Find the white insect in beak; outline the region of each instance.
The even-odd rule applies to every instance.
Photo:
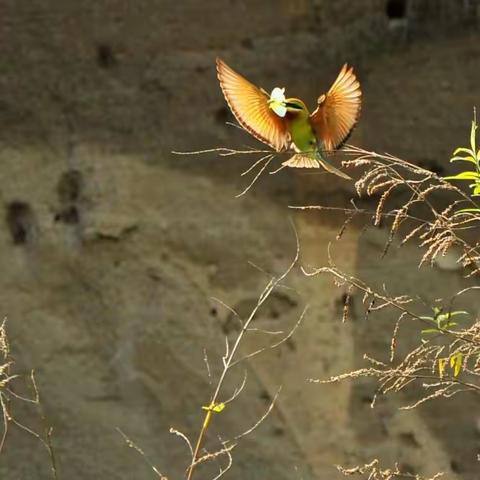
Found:
[[[286,98],[285,97],[285,88],[275,87],[272,91],[268,102],[270,107],[277,115],[281,117],[285,117],[287,110],[285,103]]]

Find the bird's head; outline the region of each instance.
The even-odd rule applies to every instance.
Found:
[[[284,118],[287,112],[295,112],[306,111],[306,107],[304,103],[299,99],[295,98],[285,98],[285,89],[276,87],[272,91],[268,103],[269,107],[279,116]]]

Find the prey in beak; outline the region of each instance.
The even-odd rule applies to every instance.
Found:
[[[285,93],[285,88],[275,87],[272,91],[269,98],[268,103],[269,107],[280,117],[285,117],[287,111]]]

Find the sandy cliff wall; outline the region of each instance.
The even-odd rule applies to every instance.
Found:
[[[346,60],[356,65],[365,90],[364,116],[351,142],[390,151],[441,169],[453,147],[465,141],[473,107],[480,93],[477,77],[480,55],[474,2],[407,2],[360,1],[153,1],[2,1],[0,19],[0,190],[5,228],[0,229],[0,299],[20,372],[35,369],[48,421],[52,424],[61,478],[151,479],[151,472],[134,450],[128,450],[115,428],[122,428],[170,478],[181,477],[186,459],[185,445],[167,433],[171,425],[193,435],[209,394],[203,348],[215,359],[221,354],[224,334],[235,334],[229,312],[210,300],[216,296],[245,313],[254,301],[265,278],[247,262],[275,271],[285,268],[295,249],[286,207],[291,203],[344,203],[351,197],[351,188],[324,175],[307,177],[290,172],[265,177],[244,199],[234,199],[246,181],[238,175],[245,167],[245,159],[171,156],[171,151],[252,142],[224,122],[230,120],[215,78],[214,59],[218,54],[265,88],[278,84],[313,103]],[[426,412],[400,416],[392,402],[372,413],[367,407],[369,385],[321,387],[305,383],[305,378],[329,375],[355,366],[366,348],[378,352],[389,338],[390,326],[385,320],[378,339],[368,342],[364,324],[339,325],[338,293],[327,279],[308,280],[295,271],[290,282],[301,294],[282,290],[260,316],[268,329],[286,328],[297,319],[305,303],[312,303],[310,313],[292,341],[272,355],[249,365],[249,386],[238,407],[225,412],[223,434],[234,435],[255,422],[280,384],[284,385],[278,407],[266,424],[238,450],[231,478],[335,478],[333,463],[354,463],[380,454],[388,463],[399,459],[414,472],[454,471],[462,478],[475,478],[472,448],[459,449],[446,432],[456,424],[455,438],[470,446],[476,436],[469,410],[437,428]],[[399,269],[398,289],[410,285],[417,252],[413,248],[377,264],[381,230],[360,237],[354,231],[335,247],[336,256],[352,271],[372,275],[380,284],[393,266]],[[48,455],[35,439],[13,428],[0,464],[0,477],[12,479],[48,478]],[[295,219],[302,241],[302,261],[315,265],[325,262],[325,245],[335,237],[337,219],[298,214]],[[429,296],[440,296],[464,284],[457,273],[422,272],[418,286]],[[39,430],[37,413],[21,405],[14,409],[20,420]]]

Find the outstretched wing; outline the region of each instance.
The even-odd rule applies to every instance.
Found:
[[[339,149],[349,137],[358,119],[361,106],[361,93],[360,85],[353,71],[353,67],[348,67],[345,63],[337,78],[327,93],[319,97],[317,109],[311,114],[310,118],[312,126],[317,137],[320,141],[324,149],[328,151]]]
[[[217,58],[217,72],[221,87],[226,100],[232,112],[241,126],[257,139],[269,145],[277,151],[282,151],[288,149],[290,142],[290,136],[288,132],[285,120],[277,115],[269,108],[268,101],[268,95],[240,75],[223,62],[221,59]]]

